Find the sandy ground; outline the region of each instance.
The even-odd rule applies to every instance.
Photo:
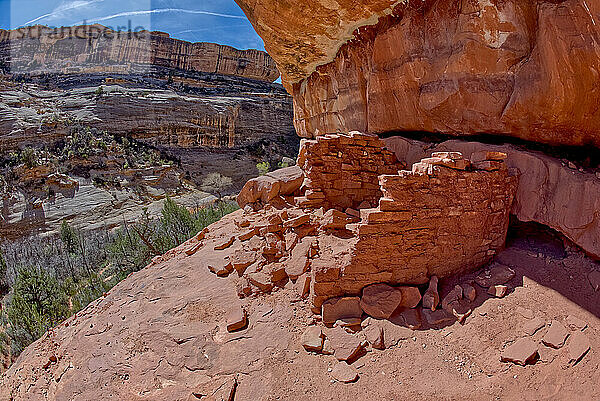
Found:
[[[462,325],[456,322],[444,327],[423,327],[417,331],[395,325],[386,326],[386,338],[397,338],[398,343],[387,350],[371,350],[352,364],[359,374],[357,382],[346,384],[333,380],[330,370],[337,362],[334,356],[309,354],[301,347],[300,334],[315,320],[305,300],[299,300],[290,285],[269,295],[239,301],[232,280],[218,278],[200,266],[209,253],[201,251],[188,258],[183,252],[189,243],[171,252],[164,261],[151,266],[127,279],[108,294],[27,349],[12,368],[0,381],[0,400],[81,400],[104,399],[131,400],[227,400],[233,387],[236,400],[600,400],[600,291],[595,293],[587,278],[591,271],[600,269],[599,265],[579,252],[566,252],[561,239],[524,225],[509,240],[507,248],[496,259],[513,268],[517,274],[509,284],[510,292],[503,298],[491,298],[480,286],[471,314]],[[567,326],[568,316],[585,321],[583,333],[591,342],[591,350],[576,364],[570,363],[568,353],[570,341],[577,328],[568,328],[570,335],[562,349],[553,349],[539,344],[539,358],[534,365],[522,366],[500,362],[501,352],[516,340],[526,336],[522,326],[533,317],[541,317],[547,324],[531,337],[539,343],[553,319]],[[249,327],[241,332],[229,333],[225,330],[226,314],[241,303],[249,312]],[[445,295],[457,283],[467,282],[478,273],[443,281],[441,294]],[[216,230],[228,230],[232,217],[226,217],[216,225]]]

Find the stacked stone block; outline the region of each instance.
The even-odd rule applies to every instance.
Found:
[[[517,178],[511,175],[503,161],[504,154],[489,152],[473,155],[473,162],[464,159],[459,152],[436,153],[414,165],[411,171],[380,175],[379,182],[382,195],[376,208],[361,210],[361,222],[347,226],[355,235],[348,243],[350,250],[343,247],[321,247],[321,259],[313,264],[312,278],[313,304],[317,308],[328,298],[344,295],[358,295],[364,287],[374,283],[409,284],[425,284],[432,275],[443,277],[480,267],[491,260],[504,245],[509,219],[509,214],[516,190]]]
[[[303,140],[299,156],[298,163],[305,174],[304,187],[306,191],[304,197],[299,198],[297,202],[298,206],[313,208],[324,207],[325,209],[334,208],[344,209],[349,208],[358,208],[361,204],[375,206],[382,195],[378,180],[379,176],[383,174],[395,174],[405,166],[398,161],[392,152],[384,148],[384,143],[377,136],[353,132],[347,135],[339,134],[321,136],[314,140]]]

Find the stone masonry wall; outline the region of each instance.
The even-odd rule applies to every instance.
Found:
[[[382,195],[377,176],[384,174],[395,174],[405,166],[398,162],[393,152],[385,149],[383,141],[374,135],[367,135],[352,131],[349,135],[338,134],[321,136],[314,140],[303,140],[298,160],[298,164],[303,170],[305,174],[304,188],[306,189],[305,196],[298,201],[298,206],[318,208],[322,206],[326,209],[333,208],[358,208],[363,202],[367,202],[370,207],[377,204]]]
[[[472,156],[472,161],[466,160],[457,152],[436,153],[413,166],[412,171],[404,171],[391,175],[380,175],[379,181],[383,195],[377,208],[360,210],[361,223],[347,225],[353,233],[350,248],[337,246],[321,247],[321,258],[312,265],[312,294],[314,306],[318,308],[328,298],[344,295],[358,295],[364,287],[376,283],[407,284],[425,284],[432,275],[443,277],[477,268],[490,261],[505,242],[510,210],[516,192],[517,178],[510,174],[503,160],[507,155],[497,152],[481,152]]]

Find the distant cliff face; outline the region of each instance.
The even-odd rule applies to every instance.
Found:
[[[280,76],[273,60],[267,53],[256,50],[241,50],[212,43],[192,43],[170,38],[168,34],[160,32],[116,32],[100,25],[91,25],[53,29],[43,26],[28,27],[10,31],[0,30],[0,72],[10,72],[14,74],[59,73],[134,73],[157,67],[163,67],[189,71],[231,75],[258,80],[272,82]]]

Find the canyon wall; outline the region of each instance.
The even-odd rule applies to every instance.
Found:
[[[600,3],[583,0],[546,1],[433,0],[390,3],[382,0],[358,2],[302,0],[293,4],[271,0],[248,1],[238,0],[281,70],[284,84],[294,96],[295,126],[300,136],[309,137],[326,133],[356,130],[372,133],[399,131],[418,131],[437,132],[461,136],[482,133],[508,135],[528,140],[558,145],[600,145],[600,24]]]
[[[280,76],[272,58],[264,52],[256,50],[239,50],[232,47],[209,43],[192,43],[172,38],[168,34],[160,32],[116,32],[100,25],[89,25],[53,29],[43,26],[28,27],[10,31],[0,30],[0,72],[3,68],[15,74],[58,73],[130,73],[155,67],[164,67],[182,70],[230,75],[272,82]]]

